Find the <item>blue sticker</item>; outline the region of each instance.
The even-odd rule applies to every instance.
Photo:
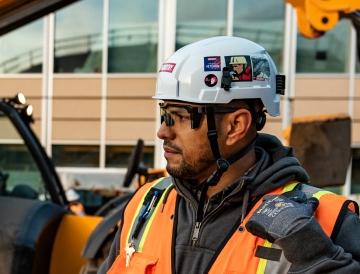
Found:
[[[209,57],[204,57],[204,71],[221,71],[221,60],[220,56],[207,56]]]

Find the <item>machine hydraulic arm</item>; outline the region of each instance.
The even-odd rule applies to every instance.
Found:
[[[299,30],[306,38],[317,38],[334,27],[341,18],[349,18],[357,29],[359,29],[360,15],[360,0],[287,0],[296,10]]]

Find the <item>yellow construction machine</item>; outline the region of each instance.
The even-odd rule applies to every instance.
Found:
[[[298,27],[302,35],[308,38],[317,38],[333,28],[342,18],[349,18],[357,29],[359,28],[360,20],[360,0],[287,0],[296,10],[297,13]]]

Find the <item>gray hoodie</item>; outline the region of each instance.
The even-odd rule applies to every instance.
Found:
[[[173,272],[180,274],[192,274],[207,273],[217,256],[232,234],[238,229],[241,222],[241,216],[245,216],[259,199],[272,190],[292,180],[308,184],[309,177],[298,161],[293,155],[291,148],[284,147],[276,137],[260,133],[255,147],[257,162],[247,173],[231,185],[209,199],[203,208],[204,216],[200,230],[197,237],[193,238],[198,204],[199,190],[190,183],[172,177],[178,195],[177,208],[174,219],[175,231],[175,247],[173,251]],[[316,220],[312,219],[301,228],[277,242],[281,247],[287,260],[291,262],[291,267],[284,272],[291,273],[360,273],[360,220],[357,215],[346,211],[346,215],[336,236],[333,240],[329,239],[322,230]],[[119,229],[112,246],[109,256],[97,273],[105,273],[110,267],[118,254],[120,229]],[[241,256],[241,249],[238,254]]]

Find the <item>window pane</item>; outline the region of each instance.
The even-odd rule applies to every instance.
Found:
[[[241,1],[234,1],[234,22],[233,35],[245,38],[253,41],[263,46],[269,53],[272,57],[279,71],[281,71],[282,67],[284,32],[284,22],[285,6],[283,1],[274,0],[260,1],[243,0]]]
[[[41,174],[27,146],[24,144],[22,139],[13,125],[4,114],[0,110],[0,168],[0,195],[18,197],[32,199],[36,199],[45,198],[45,186],[43,182]]]
[[[41,19],[0,37],[0,73],[40,73],[42,70],[42,62],[43,20]]]
[[[106,147],[106,167],[114,167],[118,168],[122,167],[125,168],[128,166],[128,162],[134,146],[110,146],[110,145]],[[144,146],[143,162],[146,167],[153,167],[154,165],[154,147],[152,146]]]
[[[91,145],[52,145],[52,155],[55,166],[62,167],[99,167],[99,146]]]
[[[177,0],[177,15],[176,38],[176,50],[190,43],[213,36],[226,35],[226,20],[227,0],[197,0],[195,3],[194,0]]]
[[[108,72],[155,72],[157,65],[158,28],[158,0],[140,0],[124,1],[110,0],[109,25],[109,31]]]
[[[297,53],[296,68],[297,72],[327,73],[328,72],[339,73],[347,71],[347,65],[349,41],[349,23],[344,20],[339,22],[335,28],[327,32],[323,37],[316,39],[307,39],[298,34],[297,41]]]
[[[71,72],[86,73],[101,72],[102,22],[102,1],[96,0],[85,0],[71,5],[56,13],[55,22],[55,50],[54,71],[62,73]]]

